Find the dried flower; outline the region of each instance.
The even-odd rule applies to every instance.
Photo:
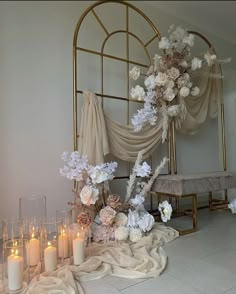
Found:
[[[120,196],[115,194],[110,194],[112,195],[109,195],[106,202],[108,206],[109,206],[114,209],[115,209],[119,206],[121,202],[120,201]]]
[[[80,193],[81,202],[86,205],[88,206],[92,204],[95,204],[99,197],[99,190],[87,185],[85,185],[82,189]]]
[[[116,211],[109,206],[104,207],[106,208],[101,209],[99,213],[100,219],[103,225],[104,225],[108,226],[112,224],[116,215]]]
[[[124,241],[128,239],[129,233],[129,228],[128,228],[124,226],[122,226],[118,227],[115,231],[115,239],[120,241]]]
[[[142,231],[138,228],[132,228],[130,229],[129,238],[131,242],[138,242],[142,237]]]
[[[78,215],[77,219],[77,223],[81,226],[85,228],[91,225],[92,221],[92,219],[89,213],[85,212],[82,212]]]

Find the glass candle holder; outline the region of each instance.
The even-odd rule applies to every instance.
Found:
[[[59,236],[61,236],[62,221],[61,220],[51,219],[46,219],[41,222],[41,226],[40,235],[41,244],[42,256],[41,254],[42,260],[43,270],[47,272],[56,270],[57,269],[57,265],[63,263],[64,242],[62,241],[61,242]],[[66,238],[61,238],[63,240]]]
[[[26,287],[28,281],[27,278],[27,267],[25,255],[25,244],[24,240],[20,239],[15,239],[4,242],[3,247],[3,286],[6,293],[21,293],[23,288]]]
[[[79,265],[85,261],[85,256],[86,238],[86,233],[83,229],[83,228],[78,225],[74,224],[74,225],[70,232],[71,236],[73,252],[73,264],[75,265]]]
[[[25,220],[24,224],[26,229],[25,230],[27,235],[26,248],[26,258],[27,264],[29,267],[33,267],[38,265],[40,263],[41,257],[40,237],[40,224],[37,222]]]
[[[20,239],[23,240],[24,238],[24,231],[23,220],[19,218],[9,218],[2,221],[2,235],[3,243],[10,240]]]
[[[39,222],[46,218],[46,196],[42,195],[32,195],[34,196],[27,197],[23,197],[19,198],[19,218],[26,219]]]

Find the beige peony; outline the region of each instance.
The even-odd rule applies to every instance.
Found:
[[[121,213],[118,213],[115,217],[114,221],[117,226],[123,226],[127,225],[128,221],[128,217],[124,213],[120,212]]]
[[[108,206],[109,206],[114,209],[116,209],[119,205],[120,207],[121,202],[120,201],[120,196],[115,194],[110,194],[112,195],[109,195],[106,202]]]
[[[85,228],[89,226],[90,226],[91,222],[92,224],[92,219],[89,213],[85,212],[81,212],[78,216],[77,219],[77,223],[81,226]]]
[[[85,185],[81,191],[80,194],[81,202],[86,205],[89,206],[92,204],[95,204],[99,197],[99,190],[90,186],[86,185]]]
[[[106,208],[101,209],[99,213],[100,219],[100,220],[104,226],[105,225],[108,226],[112,224],[116,215],[116,211],[109,206],[104,207]]]

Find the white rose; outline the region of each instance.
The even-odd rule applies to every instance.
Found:
[[[194,57],[191,62],[191,67],[193,71],[194,71],[201,68],[202,64],[202,60],[198,59],[200,58]]]
[[[158,86],[162,86],[166,84],[168,82],[167,75],[165,73],[159,72],[158,73],[158,74],[155,79],[156,83]]]
[[[170,76],[170,79],[175,80],[179,77],[180,73],[178,69],[174,67],[171,67],[168,71],[167,69],[167,74],[169,78]]]
[[[98,184],[104,182],[108,180],[108,174],[105,172],[98,169],[94,168],[91,174],[90,175],[90,176],[92,180],[93,184]]]
[[[143,88],[141,86],[137,85],[136,86],[136,87],[131,89],[131,96],[133,99],[137,99],[141,101],[144,100],[145,92]]]
[[[173,80],[169,80],[166,85],[167,88],[172,88],[176,85],[175,84]]]
[[[169,202],[165,200],[164,202],[163,200],[163,202],[159,204],[158,208],[161,214],[162,221],[165,222],[166,222],[171,219],[172,211],[172,206],[168,203]]]
[[[200,91],[201,90],[197,87],[193,87],[195,88],[192,88],[191,93],[192,96],[196,96],[199,95]]]
[[[170,44],[169,40],[165,37],[162,37],[159,43],[159,48],[162,49],[169,49],[170,48]]]
[[[187,87],[185,86],[181,88],[179,94],[181,95],[179,96],[186,97],[190,94],[190,89]]]
[[[133,80],[137,80],[139,78],[140,74],[140,68],[139,68],[136,66],[135,65],[131,71],[130,69],[129,76],[129,77],[133,79]]]
[[[172,101],[175,97],[175,94],[172,88],[168,88],[164,91],[163,95],[164,93],[164,99],[168,101]]]
[[[153,75],[151,75],[145,79],[144,83],[147,89],[149,90],[153,90],[156,86],[155,76]]]
[[[90,187],[92,186],[85,185],[82,189],[80,193],[80,196],[82,203],[88,206],[92,205],[90,204],[95,204],[98,199],[99,191],[100,190]]]

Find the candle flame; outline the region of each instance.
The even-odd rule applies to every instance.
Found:
[[[11,252],[13,256],[14,254],[14,249],[11,249]]]
[[[77,234],[77,237],[81,236],[80,235],[79,231]]]
[[[18,254],[18,250],[16,248],[15,253],[16,257]]]
[[[13,244],[13,246],[17,246],[17,242],[16,240]]]
[[[32,232],[32,238],[36,237],[35,236],[34,232],[33,234]]]
[[[51,246],[51,242],[48,242],[48,246]]]

